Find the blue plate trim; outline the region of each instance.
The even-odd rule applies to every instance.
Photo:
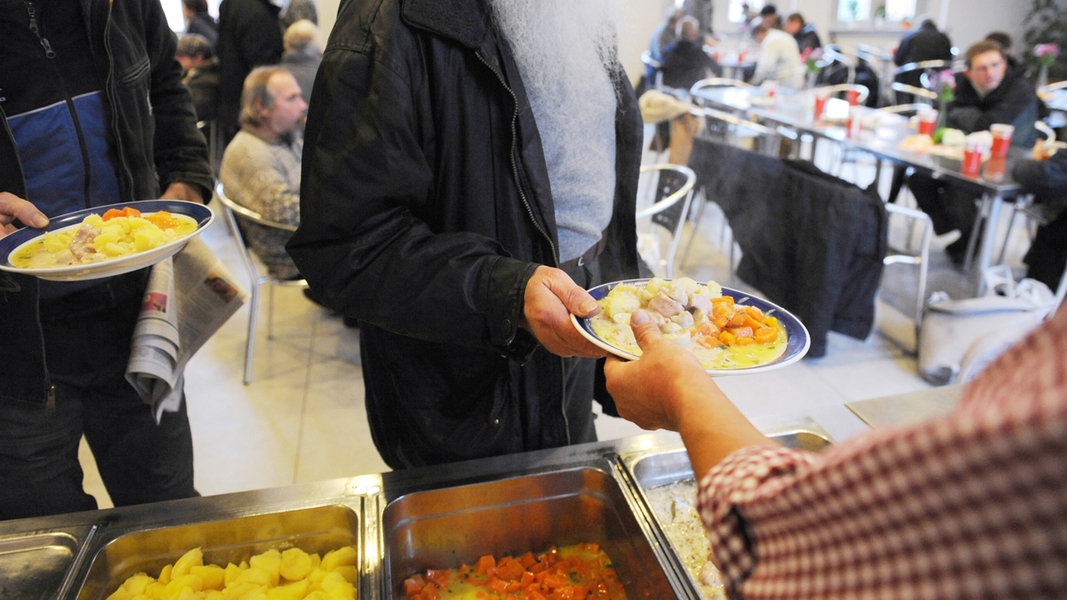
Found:
[[[736,303],[754,306],[766,313],[776,316],[785,328],[787,336],[787,346],[782,356],[774,362],[756,366],[733,369],[706,369],[709,374],[717,375],[748,374],[767,371],[783,367],[798,361],[807,353],[810,345],[810,337],[808,331],[797,317],[785,309],[771,302],[731,288],[722,287],[722,295],[733,297]],[[622,358],[633,360],[639,357],[610,344],[596,335],[589,320],[572,315],[572,322],[581,334],[598,346]],[[623,284],[642,286],[650,282],[649,278],[616,281],[600,285],[587,291],[598,301],[605,297],[614,287]],[[697,282],[703,285],[707,282]]]
[[[87,275],[78,275],[75,279],[87,279],[110,276],[116,265],[136,258],[140,255],[118,258],[93,264],[51,269],[21,269],[11,264],[10,259],[11,253],[23,244],[39,237],[45,233],[78,224],[91,213],[102,214],[112,208],[120,209],[126,207],[135,208],[143,213],[150,213],[165,211],[190,217],[198,222],[197,230],[182,240],[186,241],[198,234],[213,220],[213,213],[207,206],[195,202],[160,199],[117,203],[79,210],[52,218],[45,228],[39,229],[24,227],[0,239],[0,270],[37,275],[48,279],[44,273],[51,271],[60,274],[69,270],[76,270]],[[137,268],[147,266],[152,263],[140,264]],[[157,262],[170,254],[158,257]]]

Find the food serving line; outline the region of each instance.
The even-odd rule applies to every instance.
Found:
[[[972,275],[977,296],[983,293],[983,272],[992,264],[1003,202],[1020,193],[1020,185],[1011,178],[1012,167],[1016,161],[1030,157],[1026,151],[1012,147],[1006,158],[992,157],[984,161],[981,169],[975,173],[965,172],[961,157],[948,153],[915,151],[901,146],[904,140],[915,133],[904,116],[862,106],[850,107],[846,101],[838,98],[828,98],[822,118],[814,119],[815,90],[791,90],[778,88],[772,97],[765,96],[764,91],[756,87],[713,87],[697,90],[694,98],[712,107],[740,114],[758,122],[770,122],[813,137],[813,141],[826,140],[839,145],[845,152],[856,151],[868,153],[878,159],[875,181],[880,178],[882,161],[909,167],[932,176],[969,184],[981,190],[982,239]]]
[[[402,579],[428,568],[450,568],[475,561],[481,554],[548,550],[552,546],[589,542],[598,543],[613,561],[630,598],[699,598],[692,576],[686,571],[644,493],[653,487],[694,478],[684,450],[675,436],[647,434],[629,438],[430,467],[328,480],[315,483],[118,508],[0,522],[0,598],[106,599],[127,577],[142,571],[154,576],[189,550],[201,546],[205,564],[237,563],[270,548],[296,547],[319,554],[344,545],[355,545],[359,555],[357,587],[360,598],[402,598]],[[831,443],[830,436],[815,423],[808,421],[767,429],[768,434],[787,445],[819,450]]]

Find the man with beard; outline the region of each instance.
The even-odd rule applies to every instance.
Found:
[[[367,407],[375,444],[390,467],[400,468],[561,446],[595,439],[592,409],[596,361],[604,353],[577,334],[568,317],[594,315],[599,307],[584,288],[638,274],[634,206],[640,158],[641,124],[635,97],[617,57],[613,3],[594,0],[455,0],[444,5],[424,0],[348,0],[342,4],[316,80],[306,130],[300,225],[287,247],[312,289],[330,306],[359,320]]]

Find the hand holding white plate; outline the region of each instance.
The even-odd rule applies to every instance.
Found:
[[[25,227],[0,239],[0,270],[29,275],[52,281],[80,281],[114,276],[140,269],[154,264],[180,251],[192,237],[199,234],[214,219],[210,209],[199,203],[176,200],[146,200],[142,201],[119,203],[79,210],[50,219],[49,225],[42,229]],[[146,215],[162,211],[191,218],[196,222],[196,228],[192,231],[157,247],[130,255],[82,264],[34,268],[16,266],[11,259],[14,254],[28,244],[36,243],[45,233],[79,227],[86,216],[94,213],[103,215],[108,209],[121,209],[126,207],[134,208]]]
[[[753,307],[764,315],[773,316],[784,335],[784,341],[778,340],[776,349],[769,343],[763,359],[727,367],[718,366],[704,369],[711,375],[726,375],[756,373],[780,368],[800,360],[806,353],[810,344],[809,335],[802,323],[792,314],[771,302],[728,288],[721,288],[721,296],[732,298],[735,304]],[[595,329],[593,320],[572,315],[572,322],[578,331],[592,343],[618,357],[631,360],[639,358],[639,349],[622,347],[623,343],[606,339]],[[603,284],[588,291],[600,303],[612,290],[621,285],[643,288],[653,279],[634,279]],[[704,285],[689,281],[692,285]],[[661,285],[664,280],[657,280]]]

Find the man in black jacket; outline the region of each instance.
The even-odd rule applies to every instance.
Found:
[[[931,19],[924,19],[917,30],[904,36],[900,42],[893,56],[893,61],[898,67],[911,63],[932,60],[942,60],[949,61],[953,60],[952,44],[948,36],[937,28],[936,24]],[[922,71],[918,70],[897,74],[893,80],[917,87],[921,87],[921,79]],[[911,94],[897,94],[897,103],[904,103],[912,101]]]
[[[0,39],[5,40],[0,71],[0,119],[6,123],[0,135],[0,207],[3,235],[10,232],[13,214],[27,226],[42,227],[41,218],[108,204],[161,197],[202,202],[210,193],[212,182],[205,141],[196,128],[196,118],[175,57],[175,39],[157,0],[66,0],[55,2],[0,2]],[[157,424],[151,409],[125,380],[132,331],[141,305],[149,270],[143,269],[125,275],[81,282],[53,282],[5,272],[0,278],[0,467],[0,519],[94,509],[97,502],[83,490],[78,444],[85,435],[113,504],[124,505],[197,495],[193,483],[192,441],[184,401]]]
[[[220,84],[218,94],[218,126],[222,136],[222,144],[227,143],[238,130],[238,120],[243,82],[254,67],[277,64],[283,55],[283,33],[279,18],[280,7],[267,0],[225,0],[220,6],[218,41],[216,51],[220,67]]]
[[[330,306],[359,320],[367,409],[376,446],[389,466],[399,468],[554,447],[596,439],[591,406],[598,349],[576,333],[569,315],[591,316],[599,307],[583,288],[638,274],[634,206],[640,158],[641,122],[632,89],[617,59],[610,2],[582,0],[565,12],[538,0],[460,0],[444,7],[428,0],[351,0],[343,2],[317,77],[307,123],[301,196],[301,224],[287,247],[313,290]]]
[[[986,130],[994,123],[1005,123],[1015,126],[1010,145],[1029,149],[1038,138],[1034,124],[1039,117],[1039,101],[1032,87],[1022,73],[1010,67],[1000,44],[990,40],[983,40],[971,46],[966,53],[966,71],[957,75],[953,101],[948,105],[947,126],[967,133]],[[961,183],[952,183],[923,174],[916,174],[909,178],[908,185],[921,209],[931,216],[936,233],[942,234],[959,229],[961,237],[945,249],[955,264],[962,264],[966,257],[966,248],[977,216],[976,193],[974,188]]]

